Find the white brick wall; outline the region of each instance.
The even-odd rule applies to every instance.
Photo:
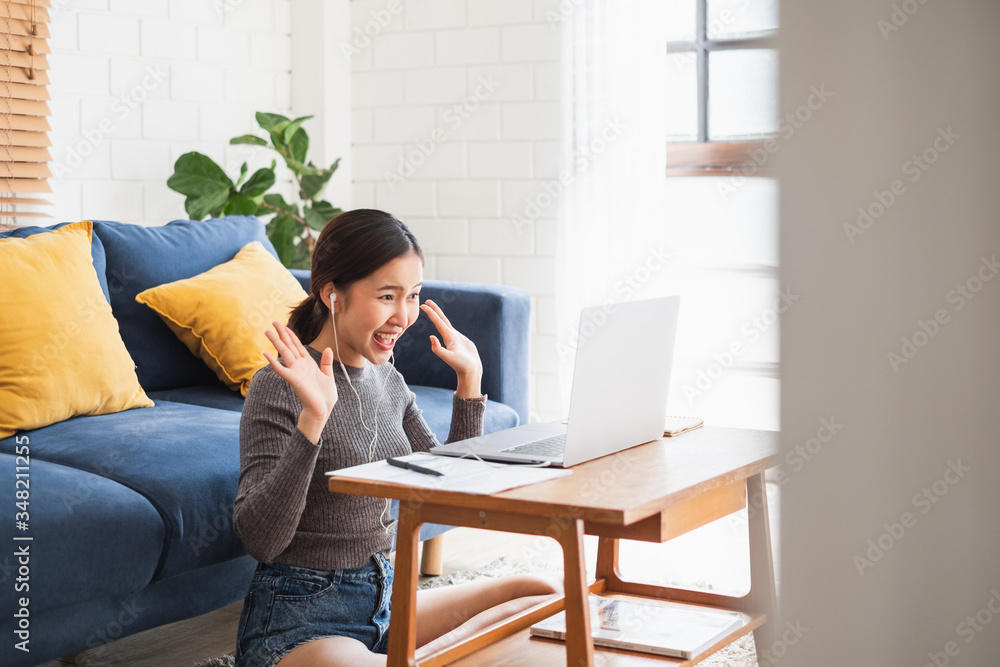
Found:
[[[350,60],[351,80],[347,95],[327,93],[326,100],[350,99],[351,153],[344,156],[352,200],[333,202],[342,207],[380,207],[410,223],[426,249],[426,277],[511,284],[527,288],[533,296],[532,409],[537,418],[553,418],[558,399],[539,395],[557,385],[554,372],[555,206],[546,209],[543,217],[518,229],[510,220],[557,175],[561,135],[559,36],[543,15],[552,2],[536,0],[399,0],[402,12],[387,14],[388,0],[355,0],[350,3],[352,31],[369,36]],[[245,159],[252,169],[270,162],[270,152],[227,143],[232,136],[256,131],[255,110],[291,113],[292,0],[78,0],[58,6],[51,23],[53,207],[58,220],[95,218],[156,225],[184,216],[183,197],[166,187],[175,159],[188,150],[206,153],[234,176]],[[325,113],[320,108],[299,113]]]
[[[59,221],[92,218],[156,225],[184,216],[183,197],[165,186],[178,156],[191,149],[208,154],[235,176],[243,159],[249,160],[251,169],[269,163],[272,156],[265,151],[227,146],[230,137],[258,130],[253,113],[259,110],[289,114],[290,0],[76,0],[58,4],[51,21],[51,77],[53,214]]]
[[[538,419],[556,418],[559,398],[538,395],[558,386],[555,344],[555,206],[547,208],[544,217],[520,227],[511,221],[558,173],[561,132],[559,31],[552,28],[544,14],[553,3],[522,0],[399,0],[403,10],[370,34],[370,42],[350,59],[353,71],[352,130],[354,181],[352,207],[369,206],[388,210],[407,222],[420,240],[428,259],[424,275],[429,278],[510,284],[523,287],[533,295],[532,346],[532,411]],[[360,31],[389,6],[389,0],[355,0],[352,4],[352,26]]]

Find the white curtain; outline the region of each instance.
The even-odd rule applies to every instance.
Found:
[[[562,171],[569,182],[560,200],[558,219],[557,280],[557,345],[563,415],[568,412],[569,388],[581,307],[639,299],[644,271],[663,249],[649,237],[648,230],[664,227],[664,207],[666,140],[666,20],[663,0],[581,0],[562,22],[564,127]]]

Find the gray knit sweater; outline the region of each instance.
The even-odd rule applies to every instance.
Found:
[[[369,433],[358,418],[358,400],[344,377],[339,363],[334,362],[338,398],[317,447],[296,426],[302,406],[290,385],[268,365],[254,374],[243,409],[240,428],[241,473],[234,508],[234,527],[250,554],[258,560],[323,570],[360,567],[377,551],[388,553],[393,543],[380,521],[385,499],[329,492],[325,472],[368,462]],[[373,460],[426,450],[438,444],[400,373],[388,364],[376,366],[365,360],[363,368],[344,366],[360,397],[365,425],[374,428],[374,408],[384,380],[388,379],[378,413],[378,440]],[[455,394],[448,442],[482,435],[485,405],[482,401],[461,399]],[[318,364],[322,353],[306,346]]]

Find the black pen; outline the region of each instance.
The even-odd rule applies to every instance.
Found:
[[[407,460],[406,460],[391,457],[386,459],[388,464],[396,467],[411,470],[420,473],[435,476],[444,476],[444,473],[432,468],[425,467]]]

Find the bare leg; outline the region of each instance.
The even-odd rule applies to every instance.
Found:
[[[562,595],[562,582],[537,575],[516,575],[493,579],[488,579],[435,589],[417,591],[417,646],[422,646],[470,621],[485,611],[518,599],[539,596]],[[542,600],[535,599],[529,604],[508,606],[505,613],[489,623],[482,624],[477,630]]]
[[[516,598],[487,609],[456,628],[419,647],[416,653],[417,660],[464,640],[496,623],[533,606],[551,599],[552,595],[537,595]]]
[[[467,637],[505,618],[562,593],[561,582],[535,575],[518,575],[484,580],[435,589],[417,591],[417,643],[422,654],[427,655]],[[361,642],[347,637],[330,637],[311,641],[293,650],[278,663],[278,667],[384,667],[387,656],[373,653]]]
[[[347,637],[329,637],[308,642],[296,648],[289,653],[278,663],[277,667],[386,667],[386,655],[372,653],[361,641]]]

